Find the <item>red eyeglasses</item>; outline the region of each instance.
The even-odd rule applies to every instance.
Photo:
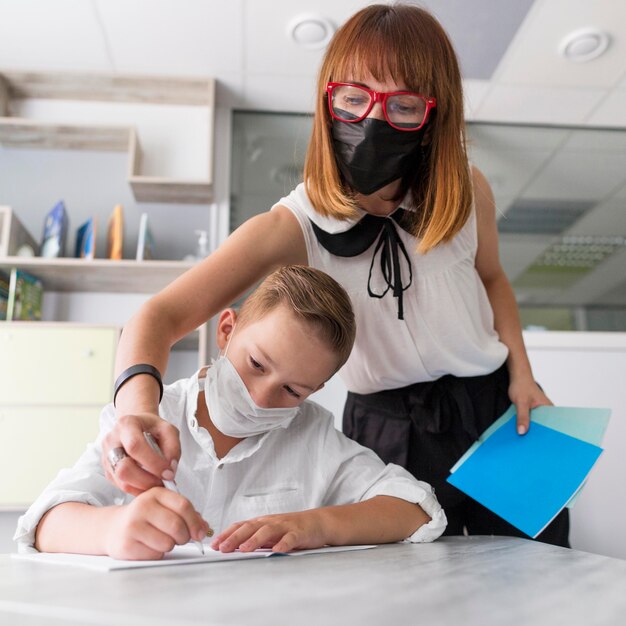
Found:
[[[422,128],[427,121],[431,109],[436,108],[436,99],[412,92],[407,91],[387,92],[377,92],[357,84],[331,82],[327,84],[328,104],[330,113],[333,118],[340,121],[352,123],[361,121],[369,114],[376,102],[381,102],[385,119],[393,128],[403,131],[416,131]]]

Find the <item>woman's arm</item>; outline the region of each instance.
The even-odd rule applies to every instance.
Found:
[[[507,364],[510,376],[509,397],[516,406],[518,432],[523,435],[529,428],[529,410],[538,406],[552,403],[535,382],[523,340],[518,309],[514,293],[509,281],[500,264],[498,248],[498,237],[494,197],[488,183],[482,173],[474,167],[473,173],[478,237],[478,248],[476,256],[476,268],[486,290],[494,314],[495,328],[501,340],[509,349]]]
[[[236,550],[251,551],[266,546],[276,552],[286,552],[296,549],[318,548],[327,545],[347,545],[388,543],[400,541],[409,537],[431,519],[419,505],[391,496],[378,496],[358,503],[318,508],[300,512],[263,516],[232,525],[214,539],[210,546],[225,553]]]
[[[307,257],[303,234],[296,218],[286,207],[281,207],[254,217],[241,226],[212,254],[149,300],[125,326],[119,343],[116,359],[116,374],[137,363],[150,363],[164,373],[172,345],[235,300],[277,267],[289,264],[307,264]],[[134,495],[160,483],[154,476],[162,476],[181,455],[176,430],[158,417],[159,394],[157,382],[150,375],[137,375],[127,381],[120,390],[116,399],[117,425],[104,441],[102,459],[108,478],[125,491]],[[113,447],[123,446],[130,457],[119,462],[114,475],[109,470],[106,455]],[[159,458],[145,442],[143,431],[153,432],[166,458]]]

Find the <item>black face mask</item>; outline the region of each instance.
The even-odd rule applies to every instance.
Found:
[[[419,131],[407,132],[395,129],[384,120],[372,118],[367,118],[353,124],[332,119],[332,133],[336,159],[340,170],[349,186],[363,195],[371,194],[393,181],[403,177],[411,170],[416,172],[425,157],[421,144],[426,126]]]

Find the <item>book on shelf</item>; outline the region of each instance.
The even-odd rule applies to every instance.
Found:
[[[107,258],[114,260],[121,260],[123,256],[124,222],[122,205],[118,204],[114,208],[109,220],[107,232]]]
[[[42,316],[43,285],[41,281],[34,276],[16,268],[13,268],[10,273],[6,316],[7,321],[27,320],[36,321],[41,320]]]
[[[0,271],[0,321],[3,321],[7,319],[8,300],[9,292],[10,277],[5,273]]]
[[[148,224],[148,217],[147,213],[143,213],[140,220],[136,258],[137,261],[150,260],[154,258],[154,239]]]
[[[61,200],[47,213],[44,223],[44,227],[40,252],[40,256],[45,257],[61,257],[65,256],[65,249],[67,234],[69,223],[68,216],[64,202]]]
[[[97,227],[97,220],[93,218],[90,218],[78,228],[76,236],[75,257],[87,259],[95,259],[95,254]]]

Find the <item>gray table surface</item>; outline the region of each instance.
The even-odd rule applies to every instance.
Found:
[[[146,625],[184,626],[194,624],[229,625],[324,624],[393,626],[399,624],[483,626],[496,625],[600,625],[621,626],[626,624],[626,561],[505,537],[449,537],[430,544],[394,544],[361,551],[291,558],[287,557],[108,572],[100,572],[14,560],[8,555],[0,555],[0,624],[8,626],[77,624]]]

